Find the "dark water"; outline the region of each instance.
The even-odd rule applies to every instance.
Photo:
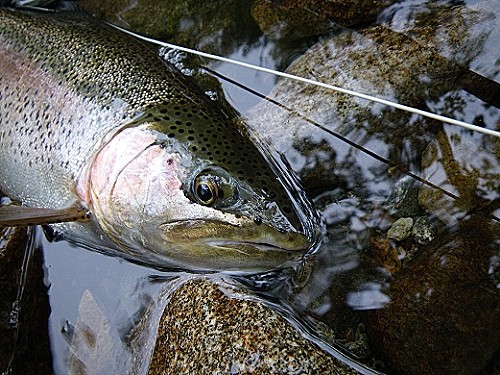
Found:
[[[293,307],[297,319],[313,324],[324,322],[336,335],[335,346],[380,371],[393,373],[494,373],[494,357],[500,352],[500,139],[355,99],[278,79],[270,75],[214,61],[202,61],[201,65],[264,95],[268,95],[297,113],[279,107],[219,77],[221,89],[204,69],[199,70],[198,58],[176,56],[180,68],[193,70],[206,89],[221,96],[248,118],[248,121],[273,148],[284,154],[300,177],[324,221],[324,240],[316,253],[309,256],[303,267],[278,277],[249,277],[242,280],[264,298]],[[196,4],[196,2],[139,2],[132,12],[129,5],[109,10],[104,5],[81,2],[95,14],[152,36],[261,66],[283,70],[292,64],[294,73],[368,93],[500,131],[500,11],[484,1],[448,2],[400,1],[391,5],[388,1],[371,13],[364,9],[350,18],[310,9],[310,19],[287,9],[276,12],[282,17],[280,27],[265,27],[269,3],[231,1]],[[49,326],[55,373],[66,374],[72,327],[78,322],[78,309],[87,289],[108,318],[112,336],[117,338],[132,327],[150,301],[155,300],[163,283],[152,282],[152,276],[167,280],[176,276],[75,247],[43,240],[47,284],[48,283],[51,312]],[[420,223],[404,238],[392,232],[397,218]],[[116,340],[111,351],[115,355],[128,356]],[[348,138],[354,146],[336,135]]]

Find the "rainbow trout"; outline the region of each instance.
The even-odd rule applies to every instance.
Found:
[[[179,267],[193,269],[238,270],[263,270],[273,268],[300,257],[313,240],[312,210],[290,174],[272,158],[264,146],[252,140],[242,127],[190,80],[161,59],[156,50],[132,37],[92,18],[67,14],[49,14],[0,8],[0,190],[24,206],[59,212],[72,212],[72,208],[82,207],[90,213],[90,220],[53,224],[56,233],[66,239],[158,267]]]

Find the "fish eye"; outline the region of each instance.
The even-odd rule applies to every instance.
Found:
[[[212,167],[212,168],[201,171],[195,178],[191,186],[190,196],[198,203],[207,206],[215,206],[218,208],[228,208],[234,206],[239,200],[240,196],[236,180],[232,179],[226,171],[218,167]]]
[[[195,180],[194,187],[194,195],[196,199],[200,204],[208,206],[213,205],[216,201],[218,197],[219,193],[219,189],[217,183],[214,178],[210,175],[198,175]]]

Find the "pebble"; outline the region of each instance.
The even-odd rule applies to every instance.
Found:
[[[401,241],[409,237],[413,223],[413,219],[409,217],[405,218],[401,218],[395,221],[387,233],[387,237],[397,241]]]
[[[385,207],[391,216],[397,217],[399,218],[417,215],[419,209],[418,200],[418,185],[415,179],[409,176],[405,176],[395,183],[393,190],[386,200]]]
[[[425,215],[420,217],[416,218],[415,222],[411,231],[413,238],[416,243],[421,245],[425,245],[431,242],[434,237],[434,229],[429,219]]]

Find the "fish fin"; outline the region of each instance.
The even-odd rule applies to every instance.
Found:
[[[75,221],[87,221],[90,217],[89,211],[79,205],[72,206],[64,209],[56,209],[36,208],[12,205],[9,205],[0,207],[0,225],[5,226],[16,226],[39,225],[53,224],[55,223]]]

